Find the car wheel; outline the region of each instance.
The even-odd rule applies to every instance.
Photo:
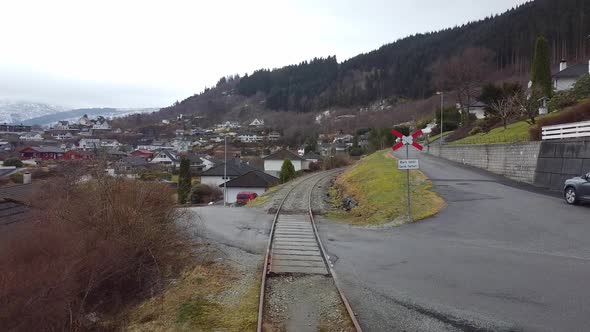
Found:
[[[577,194],[575,189],[573,187],[569,187],[565,189],[564,195],[565,199],[568,204],[573,205],[577,204],[578,202]]]

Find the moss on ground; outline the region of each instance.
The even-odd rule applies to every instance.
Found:
[[[389,150],[377,152],[364,158],[337,178],[335,185],[343,196],[352,197],[360,203],[349,212],[340,211],[328,213],[329,218],[347,221],[353,224],[364,225],[380,225],[394,221],[401,224],[407,219],[403,217],[407,214],[406,185],[406,172],[397,169],[397,160],[390,155]],[[411,171],[412,220],[416,221],[430,217],[439,212],[445,205],[444,200],[432,190],[432,184],[420,171]]]

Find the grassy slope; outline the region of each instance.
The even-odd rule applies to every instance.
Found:
[[[429,142],[433,142],[439,138],[440,136],[441,138],[441,134],[437,134],[437,135],[432,136],[429,138]],[[446,136],[454,132],[455,131],[447,131],[443,133],[442,136]]]
[[[336,185],[346,196],[350,196],[359,202],[359,206],[355,208],[349,213],[341,212],[334,213],[330,216],[337,219],[345,219],[354,224],[371,225],[379,225],[394,221],[403,223],[406,213],[406,173],[397,169],[397,161],[389,155],[389,150],[377,152],[364,158],[336,179]],[[411,171],[412,219],[419,220],[432,216],[441,210],[444,205],[443,199],[431,190],[433,186],[420,171]]]
[[[449,143],[450,144],[480,144],[503,143],[507,143],[529,141],[529,133],[528,131],[531,126],[525,121],[518,121],[507,126],[507,129],[500,127],[493,129],[489,132],[466,137],[462,139]],[[551,117],[560,113],[558,112],[554,112],[549,114],[537,117],[537,120],[547,117]]]

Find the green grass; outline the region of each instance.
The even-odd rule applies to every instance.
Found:
[[[350,196],[359,202],[359,206],[348,212],[339,212],[328,214],[334,219],[344,219],[354,224],[367,225],[379,225],[394,221],[401,223],[405,222],[404,217],[407,213],[406,190],[406,173],[397,169],[397,161],[389,155],[389,150],[377,152],[361,160],[338,177],[335,184],[343,196]],[[432,185],[420,171],[411,171],[412,220],[416,221],[432,216],[442,209],[444,205],[443,199],[432,191]]]
[[[454,144],[458,145],[463,144],[481,144],[504,143],[524,142],[529,140],[529,129],[531,125],[525,121],[520,121],[508,125],[506,129],[501,126],[492,130],[487,133],[483,133],[470,136],[464,138],[453,142],[447,144]],[[537,120],[557,115],[560,112],[554,112],[536,118]]]

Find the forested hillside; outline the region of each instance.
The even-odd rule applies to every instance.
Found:
[[[493,53],[492,68],[507,75],[524,75],[528,73],[535,40],[541,34],[550,42],[552,64],[557,64],[562,57],[572,63],[586,61],[590,55],[590,41],[587,37],[590,32],[590,2],[586,0],[536,0],[493,17],[437,32],[414,35],[383,46],[378,49],[338,63],[335,57],[320,58],[273,70],[261,69],[249,75],[220,80],[216,87],[194,96],[163,110],[165,114],[192,113],[215,114],[233,111],[239,113],[237,109],[276,110],[305,112],[322,110],[328,107],[343,107],[362,106],[384,98],[421,99],[431,97],[436,90],[432,70],[434,64],[439,60],[443,61],[469,48],[489,49]],[[256,104],[251,103],[245,108],[238,103],[252,99],[256,99]],[[228,91],[229,97],[223,94],[224,100],[220,99],[222,91]]]

